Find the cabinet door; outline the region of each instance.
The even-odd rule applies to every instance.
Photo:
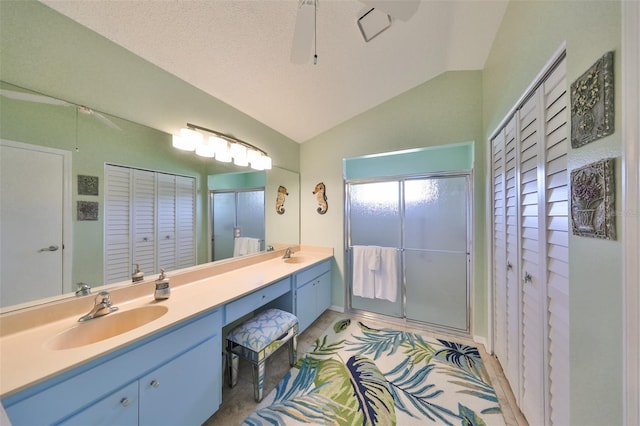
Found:
[[[310,282],[305,285],[297,289],[296,302],[296,316],[298,317],[299,325],[299,331],[300,333],[306,329],[316,318],[316,290],[313,282]]]
[[[317,280],[316,289],[316,297],[317,305],[316,318],[320,316],[331,304],[331,273],[327,272],[319,277]]]
[[[202,343],[149,374],[141,378],[139,382],[140,402],[139,412],[140,424],[166,425],[193,424],[201,424],[217,410],[221,402],[221,349],[218,337],[214,337]]]
[[[63,422],[66,425],[138,425],[138,382],[133,382],[104,398],[82,411]]]

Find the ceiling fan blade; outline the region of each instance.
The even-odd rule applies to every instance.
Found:
[[[405,21],[409,20],[416,12],[419,6],[420,2],[419,0],[359,0],[368,6],[381,10],[393,17]]]
[[[63,106],[71,106],[74,105],[65,101],[54,98],[48,96],[23,92],[14,91],[12,90],[0,89],[0,95],[11,99],[29,102],[32,102],[45,104]]]
[[[113,122],[103,115],[103,114],[92,111],[92,115],[94,116],[100,121],[107,126],[113,129],[118,130],[123,130]]]
[[[315,16],[317,4],[315,0],[300,0],[296,20],[293,37],[291,52],[291,62],[298,64],[303,64],[308,62],[311,55],[315,33]]]
[[[114,123],[104,115],[89,108],[84,106],[78,106],[78,111],[85,114],[90,115],[94,117],[99,121],[105,125],[113,129],[118,130],[122,129]]]

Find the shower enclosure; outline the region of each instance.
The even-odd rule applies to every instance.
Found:
[[[382,179],[346,180],[346,213],[345,228],[348,276],[350,280],[347,295],[348,305],[353,312],[360,311],[388,316],[410,321],[415,321],[456,331],[469,332],[470,317],[470,175],[466,173],[411,176]],[[377,246],[396,249],[398,282],[395,303],[385,299],[367,298],[353,295],[353,246]]]

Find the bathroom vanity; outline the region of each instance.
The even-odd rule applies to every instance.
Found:
[[[290,310],[299,317],[301,332],[330,305],[332,249],[303,249],[288,259],[281,259],[281,252],[267,253],[221,265],[201,266],[173,272],[171,299],[154,301],[151,281],[111,291],[111,299],[119,311],[78,324],[78,312],[90,309],[94,295],[74,300],[19,313],[22,318],[10,318],[11,313],[0,316],[0,393],[4,407],[13,424],[201,424],[217,410],[221,402],[222,376],[222,326],[268,305]]]

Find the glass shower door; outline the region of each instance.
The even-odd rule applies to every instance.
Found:
[[[260,250],[264,250],[265,224],[264,199],[264,190],[248,190],[244,191],[212,192],[212,220],[213,224],[212,249],[213,260],[219,260],[233,257],[234,251],[234,238],[237,236],[255,238],[260,240]]]
[[[400,183],[396,181],[361,183],[353,183],[349,185],[349,224],[350,246],[377,246],[395,248],[400,248],[401,241]],[[367,298],[351,295],[351,308],[397,317],[403,317],[401,281],[399,277],[398,294],[394,303],[383,299]],[[351,261],[353,262],[353,250],[351,250]]]
[[[468,268],[469,264],[468,245],[468,180],[466,176],[455,176],[451,177],[436,177],[406,180],[404,186],[405,219],[404,230],[404,256],[406,291],[406,319],[414,320],[461,330],[468,330]]]

